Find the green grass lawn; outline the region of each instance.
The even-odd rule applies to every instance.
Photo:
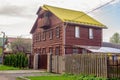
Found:
[[[107,80],[107,78],[102,78],[91,75],[63,75],[59,76],[37,76],[25,77],[31,80]]]
[[[0,65],[0,70],[20,70],[20,68],[10,67],[11,66]]]
[[[55,75],[41,76],[33,76],[23,77],[31,80],[120,80],[120,78],[108,78],[110,79],[107,78],[97,77],[93,75],[69,75],[67,74],[63,75],[59,75],[53,74]],[[21,78],[17,78],[17,80],[27,80],[22,78]]]
[[[38,76],[34,77],[30,76],[32,77],[27,77],[31,80],[74,80],[70,77],[60,76]]]

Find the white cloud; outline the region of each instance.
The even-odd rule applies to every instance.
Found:
[[[88,1],[84,0],[44,0],[40,3],[45,4],[47,4],[60,7],[72,9],[77,10],[81,11],[79,10],[85,11],[89,11],[96,8],[96,7],[100,7],[99,6],[104,4],[112,0],[86,0]],[[118,0],[115,0],[114,3],[118,2]]]
[[[115,1],[110,4],[112,4],[119,3],[120,1],[120,0],[115,0]]]
[[[91,11],[91,10],[96,8],[97,7],[106,3],[107,2],[112,1],[110,0],[0,0],[0,3],[3,3],[1,4],[0,5],[0,10],[1,8],[6,10],[5,7],[6,6],[10,7],[11,12],[9,13],[6,11],[7,12],[3,11],[5,10],[1,11],[0,16],[0,30],[2,30],[6,32],[6,33],[10,35],[10,34],[12,35],[17,34],[15,35],[24,34],[29,34],[30,30],[32,27],[35,21],[36,13],[39,7],[43,5],[43,4],[47,4],[49,5],[61,7],[75,10],[89,12],[87,11]],[[111,5],[120,1],[120,0],[116,0],[113,4],[112,2]],[[11,16],[10,14],[14,15],[13,10],[14,12],[15,10],[16,16]],[[104,35],[109,36],[107,33]],[[11,10],[12,7],[13,11]],[[10,6],[15,6],[13,7]],[[16,9],[13,9],[14,8]],[[20,10],[17,10],[18,9]],[[5,27],[6,26],[8,27]]]

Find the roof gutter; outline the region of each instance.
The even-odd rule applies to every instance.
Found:
[[[96,25],[96,26],[94,25],[87,24],[77,23],[65,21],[65,23],[78,25],[89,26],[96,28],[98,28],[109,29],[105,26],[100,26]],[[97,26],[98,26],[99,27],[95,27]]]

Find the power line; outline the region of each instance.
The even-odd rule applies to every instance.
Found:
[[[78,17],[73,19],[74,20],[78,19],[86,15],[87,13],[88,14],[97,10],[111,3],[115,1],[116,0],[112,0],[108,2],[92,10],[88,12],[86,12],[86,14],[84,14]]]
[[[101,8],[115,1],[116,0],[111,0],[111,1],[104,4],[96,8],[89,12],[88,13],[92,12]]]

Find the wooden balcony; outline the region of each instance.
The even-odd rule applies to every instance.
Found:
[[[50,27],[50,21],[49,17],[46,17],[38,19],[38,27],[45,29],[51,28]]]

